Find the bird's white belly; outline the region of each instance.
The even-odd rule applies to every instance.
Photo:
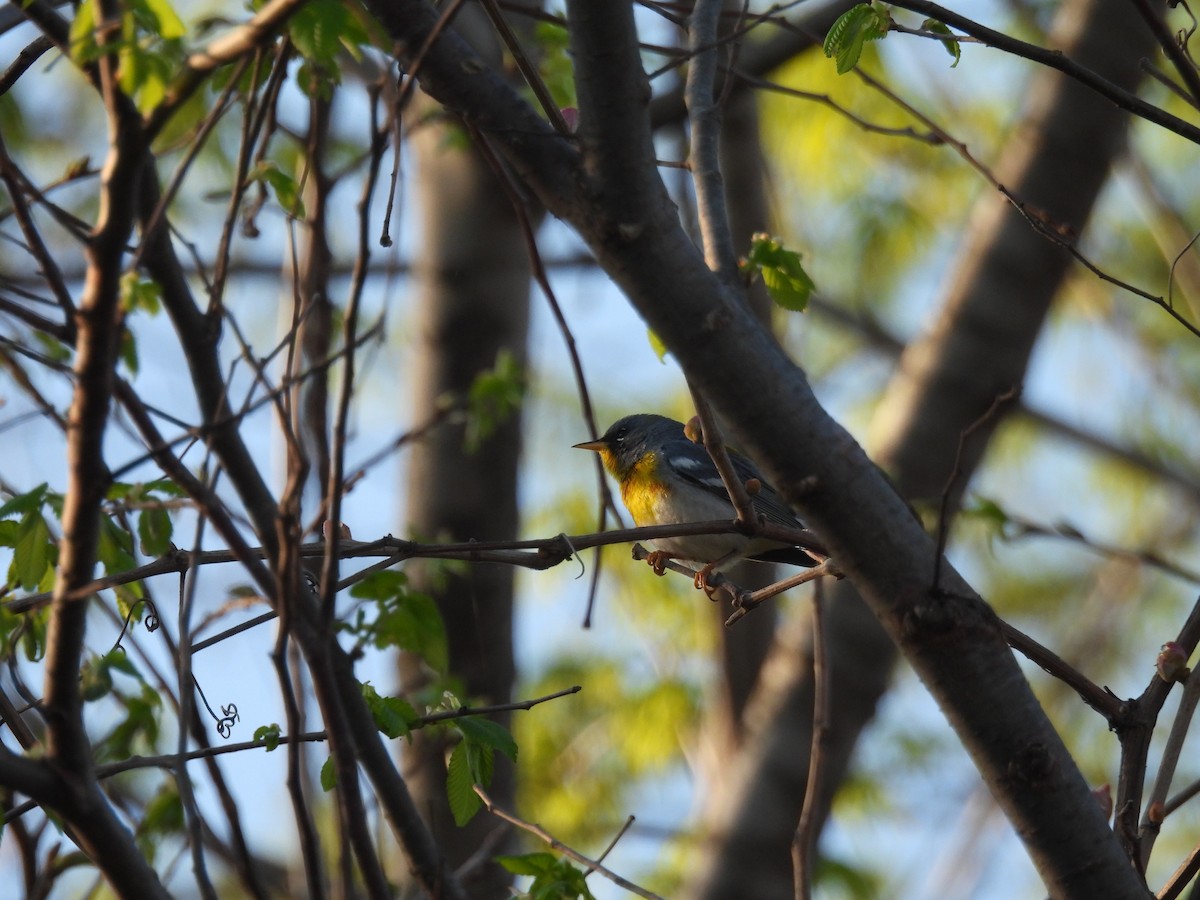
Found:
[[[734,533],[725,534],[697,535],[655,539],[646,542],[651,549],[665,552],[676,558],[706,563],[718,560],[736,550],[740,552],[748,543],[748,537]],[[733,506],[714,497],[701,496],[694,499],[701,501],[694,508],[687,510],[687,516],[682,518],[664,496],[656,498],[653,520],[661,524],[682,524],[718,520],[732,521],[734,514]]]

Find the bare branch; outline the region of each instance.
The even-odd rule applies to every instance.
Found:
[[[1042,48],[991,29],[937,4],[926,0],[894,0],[892,5],[919,13],[974,37],[986,45],[1059,71],[1091,89],[1120,108],[1196,143],[1200,143],[1200,128],[1187,122],[1140,98],[1090,69],[1079,65],[1059,51]]]
[[[615,884],[636,895],[651,900],[664,900],[659,896],[631,882],[607,868],[598,861],[589,858],[563,843],[537,824],[527,822],[513,814],[505,811],[496,806],[483,788],[474,784],[474,791],[480,798],[488,811],[507,822],[538,837],[554,850],[587,867],[589,871],[595,871]]]
[[[737,280],[737,258],[733,246],[725,200],[724,180],[721,174],[719,157],[720,111],[716,101],[715,86],[718,58],[718,23],[722,9],[722,0],[697,0],[690,17],[688,40],[691,61],[688,66],[685,94],[689,117],[691,142],[689,160],[696,190],[697,210],[706,263],[725,282],[733,285]]]

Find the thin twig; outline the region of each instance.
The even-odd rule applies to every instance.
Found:
[[[989,408],[962,431],[959,435],[952,469],[946,481],[940,496],[937,533],[932,582],[931,588],[935,591],[939,589],[941,578],[941,569],[949,534],[950,502],[958,488],[963,472],[963,459],[968,439],[980,428],[998,418],[1002,408],[1019,398],[1021,392],[1019,386],[1014,386],[993,398]]]
[[[986,45],[1055,69],[1083,84],[1123,109],[1175,133],[1195,143],[1200,143],[1200,128],[1156,106],[1121,88],[1094,71],[1078,64],[1059,51],[1042,48],[991,29],[937,4],[923,0],[892,0],[892,5],[924,15],[976,38]]]
[[[232,62],[249,58],[257,49],[269,43],[290,17],[304,6],[304,0],[269,0],[249,20],[214,40],[206,48],[190,54],[181,73],[168,88],[161,102],[145,116],[144,129],[148,140],[154,138],[180,107],[214,70]]]
[[[1188,731],[1200,701],[1200,667],[1196,667],[1188,676],[1162,755],[1154,782],[1147,798],[1140,828],[1141,857],[1143,870],[1148,866],[1151,853],[1166,814],[1166,804],[1171,783],[1174,777]]]
[[[635,816],[630,814],[597,859],[599,862],[603,862],[621,839],[628,831],[635,821]],[[594,869],[590,868],[585,871],[584,875],[585,879]]]
[[[797,574],[752,592],[744,592],[735,597],[736,609],[725,622],[726,627],[732,626],[752,610],[767,600],[796,586],[828,576],[839,579],[843,577],[841,570],[832,559],[826,559],[815,567],[803,570]]]
[[[344,478],[346,437],[350,416],[350,406],[354,391],[357,334],[361,299],[369,268],[370,246],[369,208],[375,189],[387,140],[378,127],[377,115],[379,91],[377,87],[371,89],[369,128],[371,154],[358,205],[359,243],[344,320],[343,346],[347,349],[344,357],[341,389],[334,426],[333,448],[327,487],[327,499],[332,527],[328,529],[326,554],[323,561],[321,576],[322,614],[327,625],[333,618],[336,592],[335,583],[338,572],[338,545],[341,538],[341,511],[345,487]]]
[[[1149,750],[1158,716],[1172,689],[1173,683],[1166,681],[1156,672],[1141,695],[1123,705],[1116,728],[1121,750],[1115,807],[1114,830],[1130,860],[1137,866],[1141,859],[1138,835],[1139,817],[1148,764]],[[1186,657],[1190,657],[1200,643],[1200,598],[1194,604],[1174,641]]]
[[[508,23],[495,0],[482,0],[481,4],[503,42],[511,54],[524,79],[535,96],[551,124],[561,136],[570,137],[571,132],[558,106],[534,63],[530,60],[522,45]]]
[[[40,35],[24,47],[13,61],[0,77],[0,96],[7,94],[20,78],[40,57],[54,46],[53,40],[48,35]]]
[[[811,900],[813,883],[812,858],[816,841],[817,805],[824,766],[825,749],[828,743],[831,726],[830,708],[831,698],[831,686],[826,658],[826,638],[824,628],[823,601],[824,592],[820,581],[815,585],[812,598],[813,700],[813,714],[809,764],[802,807],[792,845],[794,892],[795,900]]]
[[[1168,299],[1123,280],[1103,270],[1080,251],[1072,229],[1054,220],[1043,211],[1029,205],[998,180],[992,172],[975,158],[965,143],[958,141],[929,118],[860,68],[854,68],[855,75],[909,114],[918,119],[957,153],[1004,197],[1036,232],[1069,254],[1081,265],[1101,280],[1158,306],[1194,336],[1200,337],[1200,327],[1189,321],[1172,306]]]
[[[469,562],[492,562],[519,566],[539,571],[551,568],[573,557],[580,550],[607,545],[675,537],[741,533],[740,525],[731,520],[712,520],[683,524],[649,526],[573,535],[560,534],[552,537],[507,541],[472,541],[431,544],[408,541],[389,536],[370,542],[347,540],[341,542],[340,559],[390,557],[389,565],[415,558],[459,560]],[[87,582],[69,593],[66,599],[79,601],[99,591],[158,575],[185,571],[190,565],[208,565],[265,558],[269,550],[240,542],[235,549],[202,551],[192,563],[182,551],[172,551],[144,566]],[[3,602],[3,606],[10,613],[28,612],[46,605],[52,594],[40,593]],[[763,530],[768,536],[787,535],[795,543],[804,543],[805,531],[776,528]],[[301,545],[298,551],[303,558],[324,556],[325,543],[318,542]],[[361,573],[356,573],[339,582],[339,586],[347,586],[361,580]],[[197,502],[212,515],[210,498],[202,497]],[[172,470],[173,478],[181,470]]]
[[[1200,845],[1196,845],[1155,896],[1157,900],[1175,900],[1195,877],[1200,871]]]
[[[1194,108],[1200,107],[1200,72],[1176,39],[1162,15],[1161,10],[1147,0],[1133,0],[1135,7],[1154,35],[1159,45],[1171,62],[1186,87],[1187,94],[1183,98]]]
[[[1071,688],[1090,707],[1102,715],[1111,723],[1115,723],[1122,712],[1122,702],[1110,691],[1101,688],[1056,654],[1002,619],[1000,623],[1002,632],[1009,645]]]
[[[714,415],[706,400],[696,388],[689,381],[689,387],[695,408],[701,424],[702,441],[720,476],[736,512],[738,522],[748,528],[755,528],[758,524],[758,518],[751,498],[747,488],[738,475],[730,457]]]
[[[1143,565],[1192,584],[1200,584],[1200,571],[1190,569],[1166,559],[1152,549],[1135,550],[1094,540],[1068,522],[1048,525],[1005,512],[1005,524],[1014,526],[1014,530],[1002,532],[1004,540],[1013,541],[1027,537],[1043,537],[1067,541],[1092,552],[1111,559],[1127,560]]]
[[[663,900],[663,898],[629,881],[613,872],[598,861],[587,857],[563,843],[537,824],[528,822],[496,806],[483,788],[477,784],[472,787],[489,812],[507,822],[539,838],[553,849],[583,865],[591,871],[595,871],[622,888],[648,900]]]

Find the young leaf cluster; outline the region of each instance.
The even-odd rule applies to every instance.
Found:
[[[823,51],[826,57],[835,58],[838,74],[845,74],[858,65],[866,42],[883,39],[887,35],[892,23],[890,12],[872,3],[861,3],[842,14],[831,27],[823,44]]]
[[[548,852],[536,852],[520,855],[504,855],[496,857],[496,861],[508,871],[516,875],[532,876],[533,880],[523,896],[532,900],[595,900],[586,883],[586,874],[567,860],[559,858]]]
[[[182,38],[187,34],[184,24],[167,0],[134,0],[122,6],[120,38],[101,47],[96,40],[97,26],[95,0],[84,0],[72,22],[70,35],[73,59],[80,64],[93,62],[105,53],[115,52],[119,60],[118,73],[122,90],[133,98],[139,110],[145,114],[156,107],[165,97],[170,80],[180,67],[184,57]]]
[[[435,672],[446,673],[448,666],[448,646],[444,622],[434,600],[429,595],[409,589],[407,575],[401,571],[385,570],[373,574],[350,589],[351,597],[374,602],[375,615],[369,618],[365,609],[360,606],[352,620],[341,624],[340,628],[379,649],[396,648],[420,655]]]
[[[515,763],[518,751],[517,744],[508,730],[498,723],[483,717],[467,717],[453,721],[452,727],[460,733],[462,738],[452,752],[447,769],[447,791],[450,808],[457,824],[461,827],[467,824],[482,807],[482,800],[474,790],[476,784],[486,788],[490,786],[494,770],[494,754],[497,749]]]
[[[498,352],[493,368],[479,373],[468,390],[468,407],[465,444],[469,452],[474,452],[505,422],[518,411],[525,392],[525,378],[522,368],[512,353],[506,349]]]
[[[803,267],[800,253],[785,248],[781,239],[765,233],[756,233],[752,238],[750,249],[739,265],[743,275],[751,280],[761,276],[771,298],[778,306],[791,311],[802,312],[806,309],[815,285]]]

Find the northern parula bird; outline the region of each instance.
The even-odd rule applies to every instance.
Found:
[[[637,526],[677,524],[735,518],[736,512],[717,469],[704,446],[689,439],[681,422],[655,414],[635,414],[617,420],[600,439],[577,444],[573,447],[598,452],[606,470],[617,480],[623,501]],[[702,562],[707,570],[741,557],[811,567],[818,562],[798,547],[762,537],[731,533],[655,539],[649,542],[655,551],[673,558]],[[751,461],[732,450],[728,453],[741,482],[757,481],[757,490],[750,495],[756,513],[767,521],[798,530],[805,528],[779,494],[769,485]]]

